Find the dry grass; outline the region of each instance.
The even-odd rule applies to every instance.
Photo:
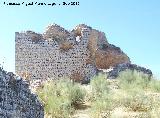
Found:
[[[140,73],[136,71],[134,72],[130,71],[126,71],[126,72],[121,73],[117,80],[110,80],[110,81],[103,79],[103,81],[99,81],[103,78],[104,78],[101,74],[96,80],[90,81],[92,82],[90,83],[95,82],[99,84],[91,84],[93,88],[98,89],[100,92],[97,93],[103,93],[99,98],[99,94],[93,102],[92,100],[91,110],[92,108],[91,115],[95,118],[105,118],[103,117],[112,118],[140,118],[158,118],[159,111],[156,110],[160,108],[160,93],[156,92],[160,89],[156,89],[158,84],[160,87],[160,81],[158,80],[154,80],[154,79],[149,81],[147,76],[142,73]],[[105,95],[105,90],[107,90],[106,86],[104,86],[108,84],[103,84],[107,81],[109,82],[108,87],[109,87],[109,91]],[[110,87],[114,85],[118,86],[118,88],[112,88]],[[152,84],[152,81],[156,81],[157,84]],[[154,91],[155,92],[157,93],[153,95]],[[151,91],[152,95],[150,93]]]
[[[43,39],[42,35],[31,31],[27,31],[31,37],[32,41],[32,42],[37,43]]]
[[[48,39],[57,40],[55,41],[66,39],[66,38],[69,34],[69,32],[65,30],[65,29],[61,27],[49,26],[45,33],[43,34],[43,38]],[[60,31],[60,29],[62,30],[64,31]]]
[[[105,52],[107,51],[97,50],[95,55],[95,59],[96,65],[98,68],[104,69],[108,68],[112,66],[114,66],[121,63],[128,62],[129,62],[128,57],[124,54],[119,54],[109,51]]]
[[[37,90],[37,95],[38,93],[39,97],[44,104],[45,116],[45,118],[71,118],[70,116],[73,114],[76,108],[77,104],[82,104],[85,96],[85,90],[82,89],[78,83],[74,83],[68,79],[64,78],[62,80],[62,78],[59,80],[55,80],[49,81],[45,83],[44,82],[44,87]]]
[[[74,29],[76,30],[74,31],[76,36],[81,36],[82,35],[81,32],[82,29],[80,28],[76,28],[78,29]]]
[[[23,79],[28,80],[26,81],[30,81],[30,73],[26,72],[23,72],[21,75]]]
[[[70,81],[57,81],[56,84],[50,82],[44,86],[39,94],[43,101],[45,101],[45,108],[46,112],[54,118],[68,118],[66,117],[73,118],[79,118],[83,117],[92,118],[145,118],[159,118],[160,110],[160,96],[159,89],[157,89],[158,84],[160,86],[160,80],[154,80],[148,81],[148,78],[141,73],[137,72],[126,71],[126,72],[121,73],[117,80],[108,80],[104,74],[100,74],[92,79],[90,85],[81,85],[69,80]],[[73,74],[74,79],[79,80],[78,78],[81,78],[80,74],[77,72]],[[152,81],[157,84],[153,84]],[[80,101],[83,100],[83,102]],[[61,107],[61,109],[58,108]]]
[[[79,73],[81,72],[73,72],[70,77],[70,79],[74,81],[75,82],[83,82],[81,81],[85,78]]]
[[[70,43],[66,41],[64,41],[60,43],[60,48],[62,51],[66,51],[73,48],[73,45]]]
[[[94,64],[94,62],[91,58],[87,58],[89,59],[86,59],[86,64]]]

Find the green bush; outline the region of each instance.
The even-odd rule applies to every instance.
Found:
[[[92,79],[90,85],[91,83],[92,88],[93,100],[95,97],[95,100],[98,96],[98,98],[103,96],[103,95],[107,93],[108,95],[109,91],[108,84],[109,86],[109,84],[106,78],[106,75],[100,73],[98,76],[96,76]]]
[[[102,114],[107,112],[107,117],[109,113],[109,112],[113,107],[113,102],[109,93],[109,86],[108,88],[109,83],[106,78],[106,75],[104,74],[98,74],[100,75],[96,76],[92,79],[90,85],[91,83],[92,91],[92,98],[93,96],[91,106],[91,112],[90,112],[92,117],[98,118],[101,117]]]
[[[156,92],[160,92],[160,80],[156,79],[152,79],[149,85],[150,89]]]
[[[79,84],[75,84],[69,87],[69,98],[71,101],[71,106],[72,104],[75,108],[76,106],[77,105],[83,103],[84,98],[86,93],[84,89],[80,88],[81,87],[77,85]]]
[[[119,82],[119,84],[121,88],[126,90],[130,89],[134,89],[132,88],[137,89],[135,88],[139,89],[143,89],[147,90],[146,89],[157,92],[160,92],[160,80],[153,78],[152,77],[150,81],[149,76],[143,73],[135,71],[131,71],[129,70],[121,73],[120,72],[119,78],[118,76]]]
[[[127,108],[135,112],[147,112],[151,110],[152,108],[152,99],[146,95],[145,94],[144,92],[134,91],[129,91],[131,92],[127,92],[127,96],[122,99],[122,105],[123,105]]]
[[[140,72],[128,70],[127,71],[121,72],[118,78],[119,80],[119,82],[120,88],[125,89],[132,89],[134,88],[147,89],[149,85],[150,80],[149,79],[148,75],[144,74]]]
[[[140,72],[134,71],[127,71],[121,73],[117,80],[120,88],[118,90],[114,91],[111,89],[109,89],[109,83],[105,77],[105,75],[104,74],[100,74],[92,79],[91,81],[92,91],[93,92],[92,94],[94,98],[92,101],[91,106],[91,116],[93,116],[96,118],[101,118],[102,116],[102,114],[106,113],[106,116],[104,117],[109,117],[113,114],[111,112],[117,107],[124,107],[131,111],[132,112],[141,112],[143,113],[138,115],[141,116],[147,116],[147,117],[151,116],[150,111],[152,111],[152,109],[157,107],[156,104],[157,104],[153,99],[153,98],[148,95],[146,95],[146,91],[150,89],[154,89],[158,90],[159,88],[157,81],[149,80],[148,76],[147,75]]]
[[[114,107],[114,102],[111,97],[112,96],[110,96],[106,94],[98,98],[94,101],[92,101],[91,108],[91,113],[90,111],[92,118],[93,116],[97,118],[99,118],[102,114],[105,115],[103,113],[108,113],[106,114],[108,117],[110,112]]]
[[[89,87],[87,92],[82,89],[82,85],[75,83],[68,79],[63,79],[50,81],[45,83],[43,88],[38,89],[38,94],[40,98],[44,103],[45,109],[45,113],[53,118],[67,118],[71,117],[75,110],[79,108],[78,106],[84,102],[84,97],[86,101],[86,96],[90,99],[86,102],[90,104],[89,113],[93,118],[106,118],[114,116],[117,112],[116,109],[123,108],[122,111],[124,113],[129,113],[126,115],[135,115],[138,117],[143,117],[147,118],[154,117],[159,117],[160,103],[160,81],[152,78],[153,79],[149,80],[148,76],[142,73],[135,71],[126,71],[121,73],[117,79],[113,81],[107,79],[105,74],[100,74],[91,79]],[[118,88],[114,89],[114,85],[118,85]]]
[[[44,104],[45,112],[47,114],[53,117],[54,118],[69,118],[72,113],[73,113],[76,106],[75,105],[79,103],[83,102],[83,100],[85,96],[85,91],[81,89],[79,84],[75,83],[73,84],[70,80],[66,79],[61,79],[59,80],[55,80],[47,82],[44,84],[43,88],[39,88],[37,92],[40,98]]]

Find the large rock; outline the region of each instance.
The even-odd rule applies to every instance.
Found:
[[[73,31],[76,35],[77,36],[81,36],[82,29],[85,28],[89,29],[88,47],[88,48],[90,52],[90,59],[87,60],[87,62],[94,64],[95,64],[98,69],[105,69],[109,68],[118,64],[125,63],[130,63],[130,59],[129,58],[120,48],[108,43],[107,39],[104,32],[99,31],[91,27],[84,24],[80,24],[75,27]]]
[[[44,110],[42,105],[35,94],[31,93],[30,89],[28,88],[28,84],[19,77],[16,77],[13,73],[9,72],[9,73],[6,72],[0,68],[0,118],[44,118]]]
[[[110,44],[109,45],[103,44],[105,45],[101,48],[103,49],[100,49],[96,50],[95,59],[96,67],[99,69],[106,69],[117,65],[118,64],[126,63],[130,63],[130,59],[129,58],[120,48]]]

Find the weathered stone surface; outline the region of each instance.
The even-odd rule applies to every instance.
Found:
[[[109,45],[107,41],[106,37],[104,33],[94,29],[93,28],[90,32],[89,38],[88,41],[88,48],[90,52],[90,58],[95,61],[96,56],[95,58],[96,52],[98,49],[102,49],[101,48],[105,43],[105,45]]]
[[[27,31],[26,33],[28,36],[29,34],[32,40],[32,42],[37,43],[43,40],[44,40],[42,34],[39,34],[32,31]]]
[[[43,38],[49,40],[58,40],[56,41],[60,40],[63,40],[67,38],[70,34],[69,32],[60,26],[56,24],[52,24],[48,26],[47,27],[44,33],[43,34]]]
[[[95,59],[96,67],[99,69],[105,69],[118,65],[116,64],[126,63],[130,63],[130,59],[129,58],[120,48],[110,44],[108,45],[104,44],[102,48],[103,49],[98,49],[95,54]]]
[[[109,44],[106,37],[104,33],[95,29],[84,24],[81,24],[77,26],[70,32],[59,26],[60,25],[52,24],[54,25],[49,25],[43,35],[30,31],[22,33],[16,33],[15,45],[16,44],[15,48],[16,53],[15,60],[16,73],[26,78],[37,79],[57,78],[62,77],[71,77],[74,73],[78,73],[80,77],[84,78],[85,80],[89,79],[96,74],[96,69],[106,69],[112,66],[123,63],[130,63],[130,61],[126,54],[121,51],[121,49],[113,45]]]
[[[92,28],[84,24],[80,24],[76,26],[72,31],[75,36],[82,36],[82,30],[84,29],[88,29],[89,33],[92,29]]]
[[[8,73],[6,72],[0,68],[0,118],[44,118],[44,112],[42,104],[39,101],[36,95],[32,93],[28,87],[28,84],[19,77],[16,77],[13,73],[9,72]]]
[[[104,32],[99,31],[88,26],[84,24],[81,24],[77,26],[76,27],[74,30],[75,34],[79,36],[81,36],[81,30],[84,28],[88,28],[89,32],[88,43],[88,47],[87,45],[89,52],[90,50],[90,55],[89,59],[86,60],[87,62],[88,63],[96,65],[97,68],[101,69],[105,69],[118,64],[125,63],[130,63],[130,59],[129,58],[120,48],[108,43],[107,39]]]
[[[76,41],[77,36],[72,32],[73,33],[70,33],[64,29],[57,25],[51,25],[47,30],[44,36],[41,40],[40,42],[34,43],[32,41],[32,37],[31,33],[16,33],[16,37],[15,42],[16,46],[15,53],[16,54],[15,58],[16,72],[17,74],[26,78],[35,79],[41,79],[67,77],[71,77],[74,73],[78,73],[81,75],[78,75],[84,78],[84,79],[88,79],[95,75],[96,71],[96,68],[94,64],[90,64],[86,63],[86,60],[89,59],[90,53],[87,46],[88,45],[89,29],[85,28],[81,28],[81,39],[80,41]],[[55,36],[59,38],[59,40],[55,38]],[[49,38],[53,38],[50,41]],[[45,36],[46,39],[44,39]]]
[[[126,70],[135,70],[139,72],[141,72],[145,74],[147,74],[151,79],[152,73],[153,72],[149,69],[147,69],[143,67],[139,66],[135,64],[125,63],[121,64],[119,64],[114,67],[112,67],[114,68],[110,70],[107,74],[108,74],[108,78],[112,79],[116,79],[114,78],[118,77],[119,73]]]

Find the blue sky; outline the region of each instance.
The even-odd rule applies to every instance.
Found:
[[[60,25],[69,30],[72,30],[77,24],[84,23],[91,26],[96,29],[100,30],[106,33],[106,36],[109,42],[118,46],[128,55],[133,63],[149,68],[156,74],[160,75],[160,53],[158,53],[160,50],[160,0],[98,0],[76,0],[81,4],[78,6],[53,6],[55,7],[47,6],[5,6],[2,2],[23,2],[23,0],[1,0],[0,3],[0,63],[2,64],[4,59],[4,66],[5,70],[10,71],[14,71],[15,43],[15,32],[19,32],[27,30],[32,30],[36,32],[43,33],[47,25],[52,23],[56,23]],[[63,3],[61,0],[39,0],[36,2],[44,2],[48,3],[52,2]],[[63,0],[67,2],[71,2],[75,0]],[[31,0],[27,0],[30,2],[35,2],[37,1]]]

